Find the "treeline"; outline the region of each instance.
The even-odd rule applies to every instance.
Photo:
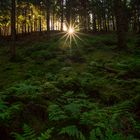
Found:
[[[126,31],[140,32],[140,0],[15,0],[15,7],[16,8],[12,9],[12,0],[0,0],[0,36],[7,36],[11,34],[11,29],[12,21],[11,11],[15,9],[15,26],[17,34],[25,34],[33,32],[37,32],[55,30],[59,30],[61,31],[66,30],[67,25],[74,24],[77,28],[77,30],[98,32],[96,31],[116,31],[118,27],[117,26],[118,23],[121,26],[123,23]]]

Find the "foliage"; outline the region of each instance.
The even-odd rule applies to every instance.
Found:
[[[53,128],[49,129],[43,133],[43,132],[39,135],[41,136],[37,136],[35,131],[30,127],[26,124],[24,124],[23,129],[23,134],[21,134],[13,132],[12,134],[15,138],[17,140],[28,140],[26,139],[33,140],[49,140],[51,138],[51,134],[53,130]]]
[[[7,42],[4,46],[0,47],[0,127],[0,132],[2,135],[2,139],[33,140],[45,140],[50,139],[61,140],[72,139],[83,140],[87,139],[96,140],[137,140],[140,134],[139,107],[140,100],[139,91],[139,58],[132,50],[132,53],[124,52],[119,53],[113,50],[113,46],[108,45],[108,41],[113,40],[112,42],[115,46],[116,38],[113,33],[109,35],[105,34],[105,35],[84,36],[85,43],[78,44],[79,48],[72,48],[71,58],[69,48],[61,48],[61,45],[57,42],[58,38],[55,38],[49,41],[45,39],[38,42],[34,40],[32,43],[17,41],[17,45],[19,45],[18,52],[25,59],[22,61],[10,62],[5,54],[7,51],[8,53]],[[76,55],[77,54],[85,59],[85,61],[75,61]]]
[[[59,106],[54,104],[55,105],[50,105],[48,108],[49,116],[49,120],[54,121],[58,121],[66,119],[67,117],[65,114],[65,113]]]
[[[3,122],[1,121],[6,121],[12,118],[12,117],[15,113],[21,109],[20,106],[21,108],[20,104],[15,104],[9,105],[4,101],[0,100],[0,121]]]
[[[62,128],[59,134],[67,134],[68,136],[77,138],[77,140],[85,140],[85,138],[81,131],[79,131],[75,125],[70,125],[72,126],[69,126]]]

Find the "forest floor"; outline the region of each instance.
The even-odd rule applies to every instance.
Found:
[[[117,40],[115,34],[100,34],[96,35],[91,35],[81,36],[82,40],[78,40],[76,45],[73,41],[71,48],[66,44],[64,46],[64,39],[60,40],[60,36],[54,36],[48,41],[44,35],[37,37],[25,37],[16,41],[17,52],[17,56],[14,61],[10,61],[9,56],[9,52],[10,42],[1,41],[0,50],[0,139],[5,140],[10,140],[14,139],[19,140],[72,140],[122,140],[138,140],[140,135],[140,109],[139,111],[140,101],[140,51],[139,47],[140,40],[138,35],[130,35],[128,38],[128,45],[129,51],[116,51],[115,49]]]

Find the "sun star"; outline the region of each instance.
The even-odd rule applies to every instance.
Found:
[[[68,30],[68,34],[70,35],[74,34],[74,29],[70,27]]]
[[[64,42],[63,47],[69,47],[71,50],[71,48],[73,45],[74,43],[77,47],[78,45],[78,40],[82,41],[82,40],[79,36],[79,32],[77,32],[76,28],[77,28],[74,24],[73,25],[65,26],[64,27],[64,33],[63,31],[64,35],[59,39],[64,39]]]

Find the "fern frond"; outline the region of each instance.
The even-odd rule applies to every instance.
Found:
[[[134,103],[131,101],[126,101],[122,103],[114,106],[113,108],[112,106],[112,111],[119,113],[121,112],[133,110],[134,106]]]
[[[11,136],[12,134],[15,139],[16,140],[26,140],[22,135],[15,132],[13,132],[12,131]]]
[[[8,106],[6,102],[2,101],[0,101],[0,119],[5,120],[7,120],[11,118],[12,116],[16,111],[20,110],[20,105],[18,104],[13,104],[10,106]]]
[[[7,107],[7,106],[5,102],[1,100],[0,101],[0,111],[2,111],[8,108]]]
[[[67,115],[66,117],[65,113],[58,105],[54,104],[52,106],[51,104],[48,108],[49,116],[49,120],[53,121],[57,121],[62,120],[67,118]]]
[[[73,103],[75,102],[71,103],[67,105],[64,106],[64,109],[70,113],[71,115],[72,113],[72,116],[76,118],[79,117],[81,110],[81,105],[77,103]]]
[[[51,134],[53,130],[53,128],[49,129],[45,132],[43,133],[41,133],[41,135],[36,139],[39,140],[49,140],[51,138]]]
[[[22,82],[24,83],[20,83],[8,89],[9,94],[10,93],[14,93],[14,94],[19,96],[20,95],[26,94],[27,95],[36,96],[35,92],[36,93],[39,93],[37,92],[41,90],[39,86],[33,85],[29,84],[31,83]]]
[[[79,131],[77,127],[74,125],[70,125],[72,126],[69,126],[62,128],[59,134],[66,134],[71,137],[74,137],[78,140],[85,140],[85,136],[83,135],[81,131]]]
[[[26,124],[24,124],[23,128],[24,134],[23,132],[23,137],[26,139],[34,140],[36,136],[35,132],[31,127]]]
[[[95,129],[92,129],[90,132],[89,140],[96,140],[96,134]]]

